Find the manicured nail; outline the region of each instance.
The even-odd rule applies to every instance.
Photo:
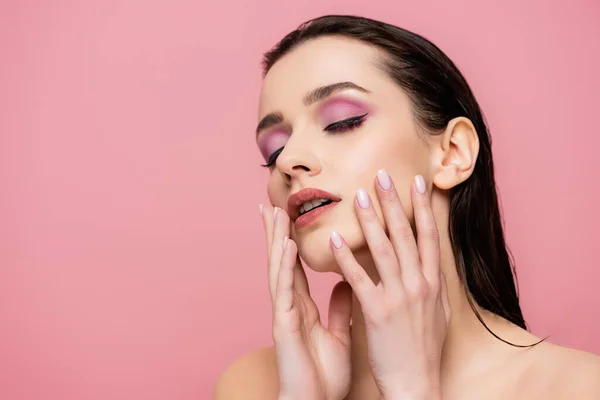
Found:
[[[338,249],[342,247],[342,241],[341,237],[339,233],[335,231],[331,231],[330,236],[332,242],[334,246],[334,247]]]
[[[421,175],[417,175],[415,178],[415,186],[418,192],[422,194],[424,194],[426,190],[426,187],[424,179]]]
[[[259,212],[262,217],[263,214],[263,204],[259,204]]]
[[[274,207],[273,218],[274,222],[276,220],[277,210],[278,212],[278,207]]]
[[[380,186],[383,190],[390,190],[392,186],[392,182],[390,177],[387,172],[383,169],[381,169],[377,171],[377,179]]]
[[[287,245],[288,239],[287,235],[286,237],[285,235],[283,242],[283,251],[285,251]]]
[[[364,209],[368,208],[369,206],[369,198],[367,193],[364,189],[360,188],[362,189],[358,189],[357,194],[359,206]]]

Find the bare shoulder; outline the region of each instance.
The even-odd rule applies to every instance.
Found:
[[[600,399],[600,357],[591,353],[564,347],[549,343],[544,343],[536,357],[535,364],[539,367],[539,371],[544,371],[544,379],[548,391],[547,398],[552,399],[578,399],[585,400]]]
[[[216,400],[262,400],[277,399],[278,387],[277,367],[274,348],[270,347],[268,348],[263,348],[252,351],[240,357],[227,367],[220,377],[215,387],[213,398]]]

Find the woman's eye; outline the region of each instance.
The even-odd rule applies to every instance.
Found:
[[[270,155],[267,161],[267,163],[262,165],[264,167],[268,168],[272,167],[275,163],[277,159],[277,158],[282,151],[284,147],[281,147]]]
[[[332,123],[325,127],[324,130],[331,133],[343,132],[357,127],[361,125],[364,121],[367,114],[356,116]],[[272,153],[268,158],[266,164],[261,165],[264,167],[269,168],[275,165],[277,159],[284,148],[283,146],[277,150]]]
[[[334,133],[348,130],[356,127],[361,125],[364,121],[367,114],[357,116],[353,117],[340,121],[330,124],[324,128],[325,131]]]

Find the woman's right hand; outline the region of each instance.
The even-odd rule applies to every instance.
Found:
[[[289,238],[290,220],[286,212],[280,208],[264,205],[260,205],[267,240],[269,285],[272,302],[273,320],[273,335],[279,375],[279,400],[293,400],[297,399],[334,400],[343,399],[349,392],[351,381],[350,344],[350,324],[352,305],[352,290],[346,282],[339,282],[333,289],[330,301],[328,327],[324,327],[320,320],[318,309],[310,294],[306,277],[298,256],[296,243]]]

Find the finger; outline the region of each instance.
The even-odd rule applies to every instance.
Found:
[[[275,297],[275,312],[286,312],[292,309],[294,296],[293,294],[294,282],[294,269],[296,257],[296,247],[294,242],[286,237],[285,236],[282,245],[283,253],[277,281]]]
[[[385,170],[382,169],[377,172],[377,178],[376,191],[382,210],[385,222],[392,245],[398,258],[400,267],[398,271],[403,278],[405,285],[422,276],[419,266],[419,255],[414,233],[409,220],[405,213],[396,189],[390,176]]]
[[[269,285],[272,299],[275,291],[283,253],[283,238],[289,235],[289,219],[285,211],[275,206],[273,213],[273,232],[269,254]],[[264,223],[268,225],[268,220]]]
[[[440,296],[441,296],[442,303],[444,310],[447,323],[449,323],[451,318],[451,309],[449,299],[447,283],[445,275],[442,271],[440,274],[441,286]]]
[[[330,237],[330,245],[337,263],[340,267],[345,278],[352,288],[362,306],[365,307],[370,295],[375,287],[373,282],[361,265],[359,265],[342,237],[338,232],[332,231]]]
[[[355,210],[364,235],[380,277],[383,286],[391,285],[397,288],[401,287],[400,276],[400,266],[393,246],[384,231],[378,218],[368,194],[364,189],[357,190],[357,198],[355,202]]]
[[[306,274],[302,265],[299,257],[297,255],[296,259],[296,263],[294,269],[294,284],[297,291],[305,294],[310,295],[310,291]]]
[[[273,336],[280,376],[294,376],[297,372],[297,365],[307,365],[313,361],[302,333],[302,323],[299,311],[294,309],[294,267],[297,257],[297,247],[292,240],[284,238],[285,243],[279,276],[276,288],[276,292],[273,310],[274,314]]]
[[[282,249],[283,238],[287,236],[289,237],[290,231],[290,220],[285,210],[278,207],[274,207],[273,216],[273,231],[272,248],[276,248],[276,249],[281,251]]]
[[[281,265],[281,258],[283,255],[283,240],[285,235],[281,235],[281,229],[276,230],[278,208],[273,206],[271,214],[266,209],[263,216],[266,232],[269,228],[271,232],[270,239],[267,239],[270,243],[268,250],[269,278],[269,291],[271,294],[271,299],[275,300],[275,293],[277,289],[277,282]],[[275,242],[280,243],[279,246],[275,246]],[[279,234],[280,238],[276,235]]]
[[[267,247],[267,255],[269,258],[272,243],[273,231],[273,223],[274,219],[273,216],[274,208],[269,205],[260,204],[259,206],[260,212],[262,219],[265,232],[266,243]]]
[[[416,225],[418,250],[423,273],[427,281],[431,284],[439,283],[440,275],[440,257],[439,234],[424,180],[422,176],[417,175],[412,186],[411,193]]]
[[[328,317],[328,327],[329,331],[346,345],[350,345],[350,326],[352,311],[352,291],[351,287],[347,282],[341,281],[334,286],[330,299]]]
[[[261,204],[259,207],[263,220],[266,235],[268,260],[270,260],[270,255],[273,238],[274,229],[275,211],[276,208],[267,206]],[[310,291],[308,285],[308,281],[299,257],[297,257],[294,269],[296,287],[299,292],[303,292],[310,295]],[[277,274],[278,268],[272,267],[274,268],[269,267],[269,285],[272,298],[274,293],[277,280]],[[290,222],[288,218],[284,225],[287,223],[288,226],[287,231],[289,230]],[[284,226],[284,232],[286,230]],[[269,261],[269,266],[271,265]]]
[[[274,220],[273,214],[274,208],[268,205],[261,204],[259,207],[264,229],[266,245],[268,277],[269,291],[272,302],[274,299],[275,288],[277,279],[278,268],[271,260],[271,251],[273,234]]]

